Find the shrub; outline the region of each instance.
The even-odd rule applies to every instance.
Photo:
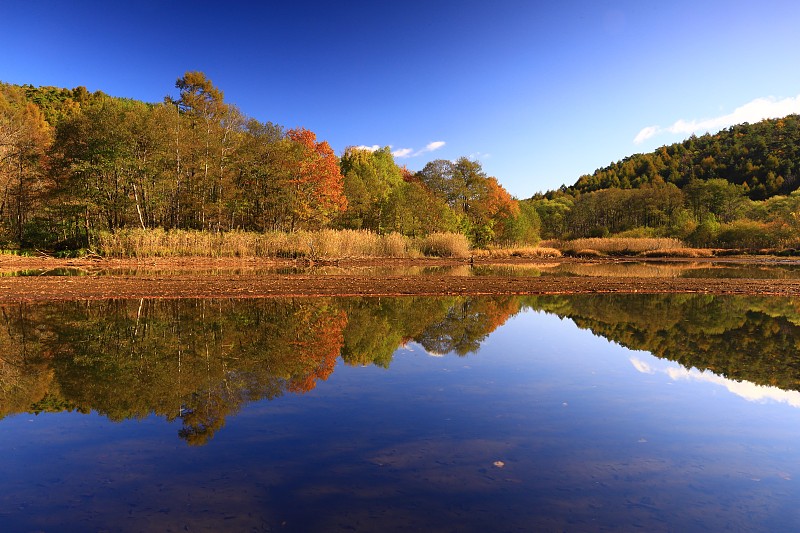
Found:
[[[719,247],[726,248],[746,248],[750,249],[769,248],[773,248],[779,246],[782,237],[768,224],[746,220],[739,220],[730,223],[722,225],[716,239],[716,243]]]

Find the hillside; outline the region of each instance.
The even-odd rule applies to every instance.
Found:
[[[693,179],[723,179],[737,185],[744,185],[748,196],[754,200],[761,200],[777,194],[787,194],[797,189],[800,184],[798,177],[800,170],[800,115],[790,115],[780,119],[771,119],[752,124],[740,124],[714,134],[707,134],[700,137],[693,136],[683,142],[661,147],[653,152],[645,154],[636,154],[597,170],[593,174],[581,176],[573,186],[566,188],[572,193],[583,193],[612,188],[635,188],[651,183],[658,178],[682,188]]]

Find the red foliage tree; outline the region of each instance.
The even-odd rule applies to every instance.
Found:
[[[340,170],[338,159],[327,141],[316,142],[316,134],[303,128],[288,130],[287,137],[294,145],[295,157],[288,162],[290,178],[288,182],[293,192],[293,212],[292,229],[315,229],[321,227],[329,221],[334,214],[346,210],[347,202],[343,188],[343,177]]]

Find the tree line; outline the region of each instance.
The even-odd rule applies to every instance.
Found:
[[[778,194],[786,195],[797,189],[800,170],[800,115],[789,115],[779,119],[767,119],[754,124],[745,123],[733,126],[714,134],[708,134],[698,137],[693,135],[684,141],[661,147],[650,153],[632,155],[588,175],[581,176],[569,190],[582,193],[611,188],[635,188],[659,180],[683,188],[694,180],[722,179],[742,187],[748,197],[754,200],[763,200]]]
[[[487,176],[478,162],[463,157],[455,161],[435,160],[418,173],[396,164],[388,146],[378,150],[349,147],[338,157],[328,143],[303,127],[291,129],[245,116],[202,72],[187,72],[176,81],[177,95],[166,97],[162,103],[150,103],[89,92],[84,88],[67,89],[0,84],[0,246],[63,249],[88,247],[99,232],[112,232],[125,228],[189,229],[218,232],[236,230],[261,232],[333,229],[364,229],[383,234],[397,232],[411,237],[436,232],[461,232],[478,245],[509,242],[537,242],[538,222],[536,211],[522,207],[493,177]]]
[[[518,201],[472,159],[433,160],[416,173],[396,163],[389,147],[375,150],[350,146],[337,156],[328,143],[305,128],[288,128],[244,116],[203,73],[187,72],[175,82],[176,94],[159,103],[147,103],[85,90],[0,84],[0,248],[80,249],[90,247],[101,233],[133,228],[175,230],[279,232],[326,229],[363,229],[379,234],[399,233],[413,238],[443,231],[465,234],[474,246],[534,244],[541,239],[567,239],[598,236],[675,237],[697,247],[758,248],[800,248],[800,199],[797,176],[800,165],[800,119],[797,115],[734,126],[713,135],[696,136],[645,154],[636,154],[579,178],[575,184]]]

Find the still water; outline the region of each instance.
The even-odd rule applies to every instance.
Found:
[[[693,295],[549,296],[545,297],[122,301],[2,306],[0,338],[0,530],[5,531],[408,531],[631,531],[794,531],[800,527],[800,300]]]

